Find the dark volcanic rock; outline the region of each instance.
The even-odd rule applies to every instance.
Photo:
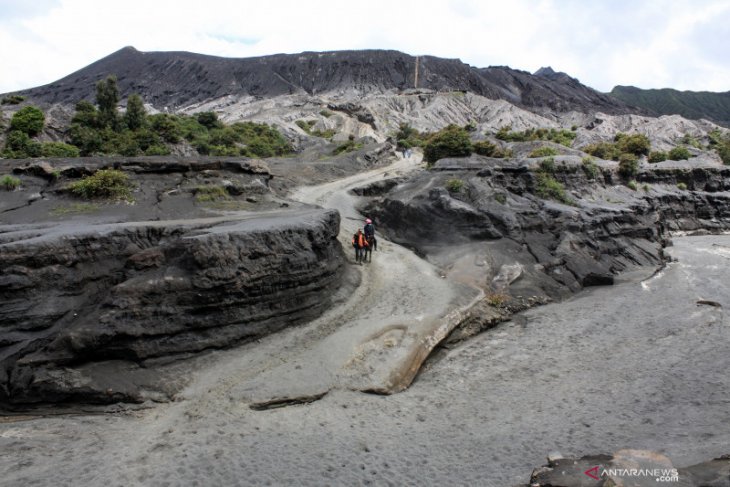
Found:
[[[74,104],[82,99],[93,99],[95,82],[111,74],[116,74],[122,99],[136,92],[147,102],[159,107],[175,108],[229,95],[246,95],[265,97],[298,93],[316,94],[336,90],[357,90],[360,94],[413,88],[415,83],[416,57],[396,51],[374,50],[287,54],[242,59],[217,57],[185,52],[140,52],[131,47],[126,47],[66,77],[47,85],[18,92],[37,103],[59,103]],[[418,59],[418,88],[442,91],[468,91],[494,99],[504,99],[528,109],[591,112],[597,110],[607,113],[634,113],[640,110],[590,88],[561,73],[538,76],[504,67],[474,68],[456,59],[447,59],[421,55]],[[336,110],[342,110],[353,114],[364,123],[374,124],[373,116],[353,106],[332,106]]]
[[[102,402],[143,399],[139,387],[150,382],[154,371],[141,369],[149,360],[229,346],[313,318],[326,310],[341,282],[344,257],[337,239],[340,218],[337,212],[311,209],[254,217],[233,216],[183,221],[91,225],[74,223],[7,229],[0,237],[0,401],[13,404],[43,401],[80,400]],[[115,372],[104,375],[104,367]]]
[[[668,231],[705,229],[716,231],[730,229],[730,194],[723,192],[704,192],[704,187],[725,188],[730,181],[730,172],[721,167],[709,167],[668,175],[647,170],[639,174],[639,181],[652,182],[648,190],[632,191],[624,186],[612,183],[621,181],[614,164],[611,169],[604,167],[594,180],[587,177],[577,156],[557,157],[557,167],[551,176],[565,187],[566,195],[576,203],[569,205],[537,197],[537,161],[528,159],[507,161],[474,156],[466,159],[446,159],[438,162],[433,168],[399,184],[383,196],[372,200],[365,210],[375,218],[379,228],[396,241],[427,255],[450,246],[482,241],[489,244],[488,253],[498,262],[518,262],[524,267],[527,278],[520,285],[524,291],[556,297],[588,286],[611,285],[616,274],[646,266],[658,266],[664,261],[663,247],[667,244]],[[462,180],[463,190],[454,192],[445,189],[451,179]],[[678,178],[697,191],[679,190],[676,185]]]

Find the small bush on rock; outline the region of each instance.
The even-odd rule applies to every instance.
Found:
[[[547,146],[543,146],[535,149],[527,156],[530,158],[545,157],[554,156],[558,155],[558,151],[555,148]]]
[[[664,161],[667,159],[667,155],[665,152],[661,151],[653,151],[649,154],[648,158],[648,162],[651,163],[656,163]]]
[[[464,183],[461,179],[457,179],[455,178],[453,179],[449,179],[446,183],[446,188],[449,192],[456,193],[461,192],[463,188],[464,184]]]
[[[41,110],[33,106],[25,106],[13,115],[10,125],[10,129],[22,132],[30,136],[34,136],[38,134],[42,131],[45,121],[45,116]]]
[[[472,150],[471,142],[467,131],[461,127],[450,125],[440,131],[431,135],[424,146],[424,158],[426,162],[430,164],[434,163],[440,159],[448,157],[465,157],[470,155]]]
[[[636,176],[638,173],[638,158],[633,154],[628,153],[624,153],[620,155],[619,160],[618,171],[620,175],[626,178],[630,178]]]
[[[668,159],[676,161],[682,160],[686,160],[690,158],[690,154],[687,148],[682,146],[677,146],[670,150],[668,154]]]
[[[93,199],[97,198],[118,200],[122,199],[131,200],[131,185],[129,181],[128,175],[121,171],[112,169],[100,170],[93,174],[69,185],[68,189],[72,194],[85,199]]]
[[[20,179],[9,175],[5,175],[0,178],[0,187],[8,191],[11,191],[19,187],[21,183]]]

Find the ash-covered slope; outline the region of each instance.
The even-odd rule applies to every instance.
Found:
[[[540,72],[534,75],[504,67],[474,68],[458,60],[426,56],[415,57],[397,51],[375,50],[325,52],[320,53],[282,54],[251,58],[225,58],[185,52],[141,52],[131,47],[126,47],[56,82],[19,92],[37,103],[74,103],[81,99],[93,97],[94,83],[108,75],[116,74],[122,98],[134,92],[139,93],[148,102],[158,107],[182,107],[227,95],[247,95],[267,97],[297,93],[315,94],[336,91],[355,91],[360,94],[378,93],[390,90],[403,90],[415,87],[440,91],[467,91],[494,99],[502,99],[534,111],[600,111],[613,114],[638,112],[621,101],[598,92],[561,73]]]
[[[689,119],[708,119],[725,126],[730,126],[730,92],[680,91],[668,88],[662,89],[642,89],[631,86],[617,86],[610,92],[611,96],[636,106],[642,107],[653,115],[663,115],[678,114]]]

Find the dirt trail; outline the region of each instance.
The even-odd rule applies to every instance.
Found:
[[[462,308],[479,296],[478,290],[443,279],[437,269],[406,249],[379,236],[379,248],[373,253],[372,261],[357,268],[361,275],[361,283],[346,302],[309,325],[313,329],[332,331],[329,335],[304,347],[279,366],[244,381],[232,388],[231,397],[259,405],[305,401],[320,397],[333,388],[338,388],[385,393],[398,392],[408,387],[425,359],[434,347],[460,319]],[[415,155],[407,159],[399,159],[392,165],[321,185],[298,188],[291,196],[294,200],[339,210],[342,218],[340,241],[355,265],[349,238],[364,224],[364,217],[356,211],[357,197],[348,190],[388,177],[394,177],[418,169],[422,157]]]

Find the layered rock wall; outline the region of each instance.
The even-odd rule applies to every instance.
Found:
[[[62,224],[1,233],[0,237],[0,400],[11,403],[71,399],[80,393],[88,400],[105,400],[104,391],[77,391],[69,377],[77,366],[94,362],[121,360],[143,365],[147,360],[218,348],[261,336],[320,315],[329,305],[341,281],[344,256],[336,237],[339,231],[339,215],[336,211],[300,210],[249,217],[222,217],[198,220],[94,225]]]

